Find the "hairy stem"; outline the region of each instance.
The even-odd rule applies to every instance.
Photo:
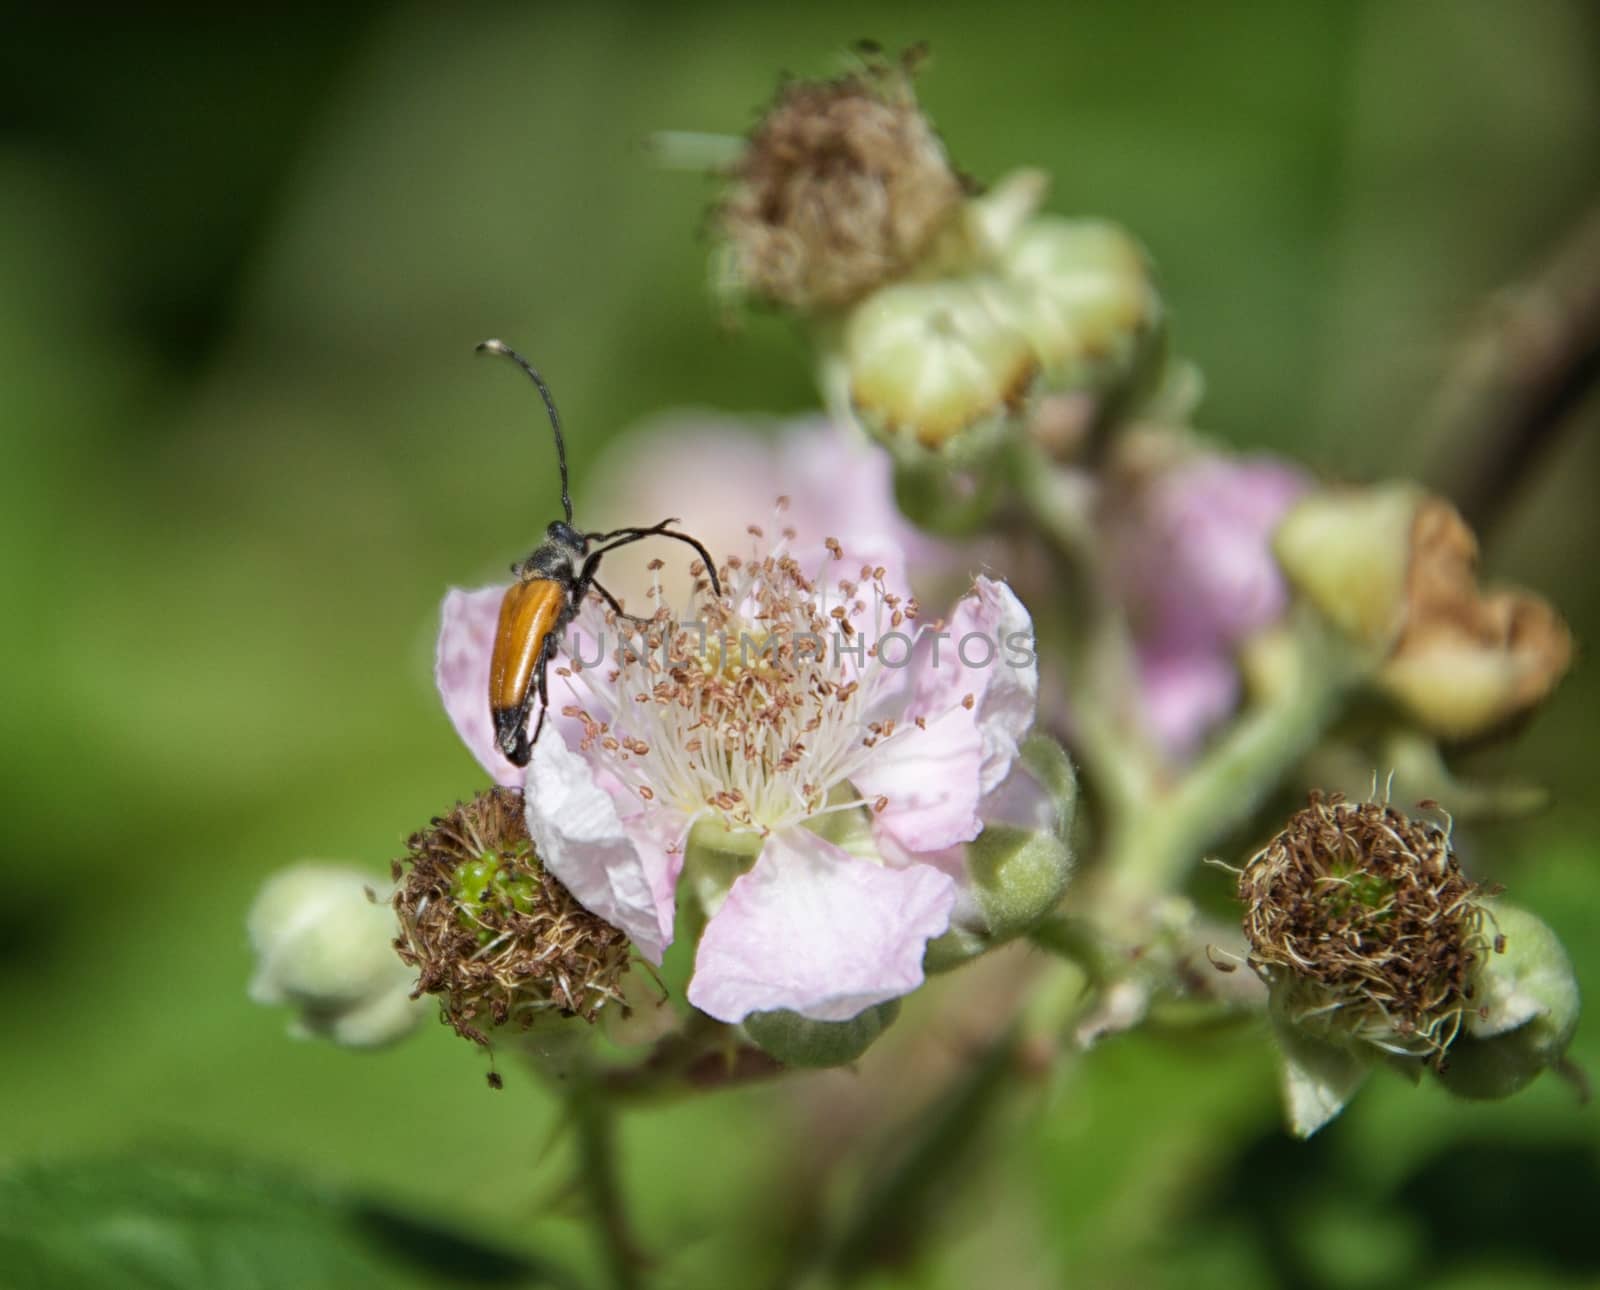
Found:
[[[1132,815],[1153,792],[1161,776],[1160,764],[1136,708],[1138,689],[1135,658],[1125,612],[1111,589],[1092,522],[1089,486],[1066,475],[1030,446],[1017,452],[1013,465],[1013,483],[1036,524],[1057,557],[1062,620],[1066,636],[1066,683],[1071,705],[1075,749],[1109,816]]]
[[[1114,818],[1093,907],[1095,915],[1112,928],[1139,923],[1153,903],[1177,890],[1205,851],[1257,810],[1289,769],[1311,750],[1338,712],[1361,669],[1307,612],[1293,621],[1275,649],[1278,672],[1271,686],[1173,786],[1146,799],[1139,808]]]

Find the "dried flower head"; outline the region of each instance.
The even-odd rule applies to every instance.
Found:
[[[1463,876],[1445,830],[1429,822],[1411,820],[1384,802],[1353,803],[1316,792],[1281,832],[1246,865],[1238,880],[1251,965],[1273,989],[1274,1001],[1288,1021],[1332,1041],[1362,1040],[1388,1052],[1440,1061],[1473,1005],[1474,977],[1492,946],[1484,930],[1483,890]]]
[[[483,1045],[489,1041],[482,1026],[514,1024],[525,1029],[544,1016],[580,1016],[591,1022],[607,999],[620,1001],[619,981],[627,965],[630,946],[623,932],[584,909],[540,863],[527,829],[521,794],[497,787],[479,794],[409,838],[406,857],[392,866],[397,889],[393,902],[402,932],[394,944],[402,960],[420,971],[413,997],[426,993],[440,996],[442,1018],[461,1035]]]
[[[1277,528],[1274,549],[1291,580],[1331,622],[1375,656],[1377,686],[1426,731],[1450,739],[1469,739],[1495,733],[1529,714],[1549,696],[1572,662],[1573,640],[1559,614],[1541,597],[1519,588],[1482,589],[1478,581],[1478,543],[1459,513],[1447,502],[1403,483],[1362,489],[1330,490],[1302,501]]]
[[[1541,597],[1516,587],[1481,591],[1477,581],[1477,541],[1456,509],[1438,498],[1425,499],[1417,508],[1411,531],[1411,555],[1405,583],[1406,615],[1404,628],[1380,676],[1381,685],[1433,731],[1458,738],[1484,733],[1531,711],[1547,697],[1570,666],[1573,650],[1571,634],[1557,612]]]
[[[912,267],[959,211],[965,191],[935,131],[916,103],[911,80],[916,51],[895,62],[868,52],[859,70],[830,82],[797,81],[783,86],[732,171],[733,186],[716,214],[728,244],[726,270],[736,289],[802,311],[842,307]]]

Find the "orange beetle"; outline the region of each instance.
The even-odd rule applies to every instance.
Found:
[[[499,748],[514,765],[526,766],[548,711],[547,670],[561,636],[592,589],[620,616],[641,624],[650,620],[626,614],[615,597],[596,581],[601,558],[611,550],[653,536],[670,537],[690,545],[702,559],[716,596],[722,594],[715,567],[705,548],[694,538],[666,527],[679,521],[672,517],[651,526],[587,533],[574,527],[562,430],[555,402],[542,377],[527,360],[499,340],[482,341],[477,351],[504,356],[517,364],[534,382],[546,405],[557,448],[565,520],[552,521],[542,542],[528,557],[511,567],[518,580],[507,589],[501,604],[492,654],[488,698]],[[536,695],[541,707],[531,739],[526,729]]]

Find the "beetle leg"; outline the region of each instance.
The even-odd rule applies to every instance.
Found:
[[[610,533],[585,535],[590,540],[605,543],[588,556],[579,579],[580,584],[592,582],[599,558],[607,552],[652,536],[661,536],[681,541],[692,547],[701,558],[714,591],[719,598],[723,593],[714,562],[704,545],[690,535],[667,529],[667,525],[677,522],[675,518],[670,518],[652,526],[617,530]]]
[[[549,707],[547,672],[549,664],[555,654],[556,636],[553,631],[545,637],[534,672],[534,677],[521,713],[520,734],[516,744],[507,754],[509,761],[520,767],[526,766],[531,756],[532,746],[539,740]],[[525,733],[536,694],[541,707],[531,737]]]
[[[600,595],[603,599],[619,617],[640,626],[650,626],[654,621],[654,617],[643,617],[627,613],[613,594],[591,577],[589,584],[589,589]]]

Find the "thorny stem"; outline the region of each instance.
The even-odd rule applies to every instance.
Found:
[[[643,1285],[640,1254],[633,1241],[626,1216],[616,1158],[615,1108],[598,1088],[586,1083],[574,1089],[568,1102],[578,1148],[579,1182],[587,1200],[605,1264],[608,1284],[613,1290],[636,1290]]]

